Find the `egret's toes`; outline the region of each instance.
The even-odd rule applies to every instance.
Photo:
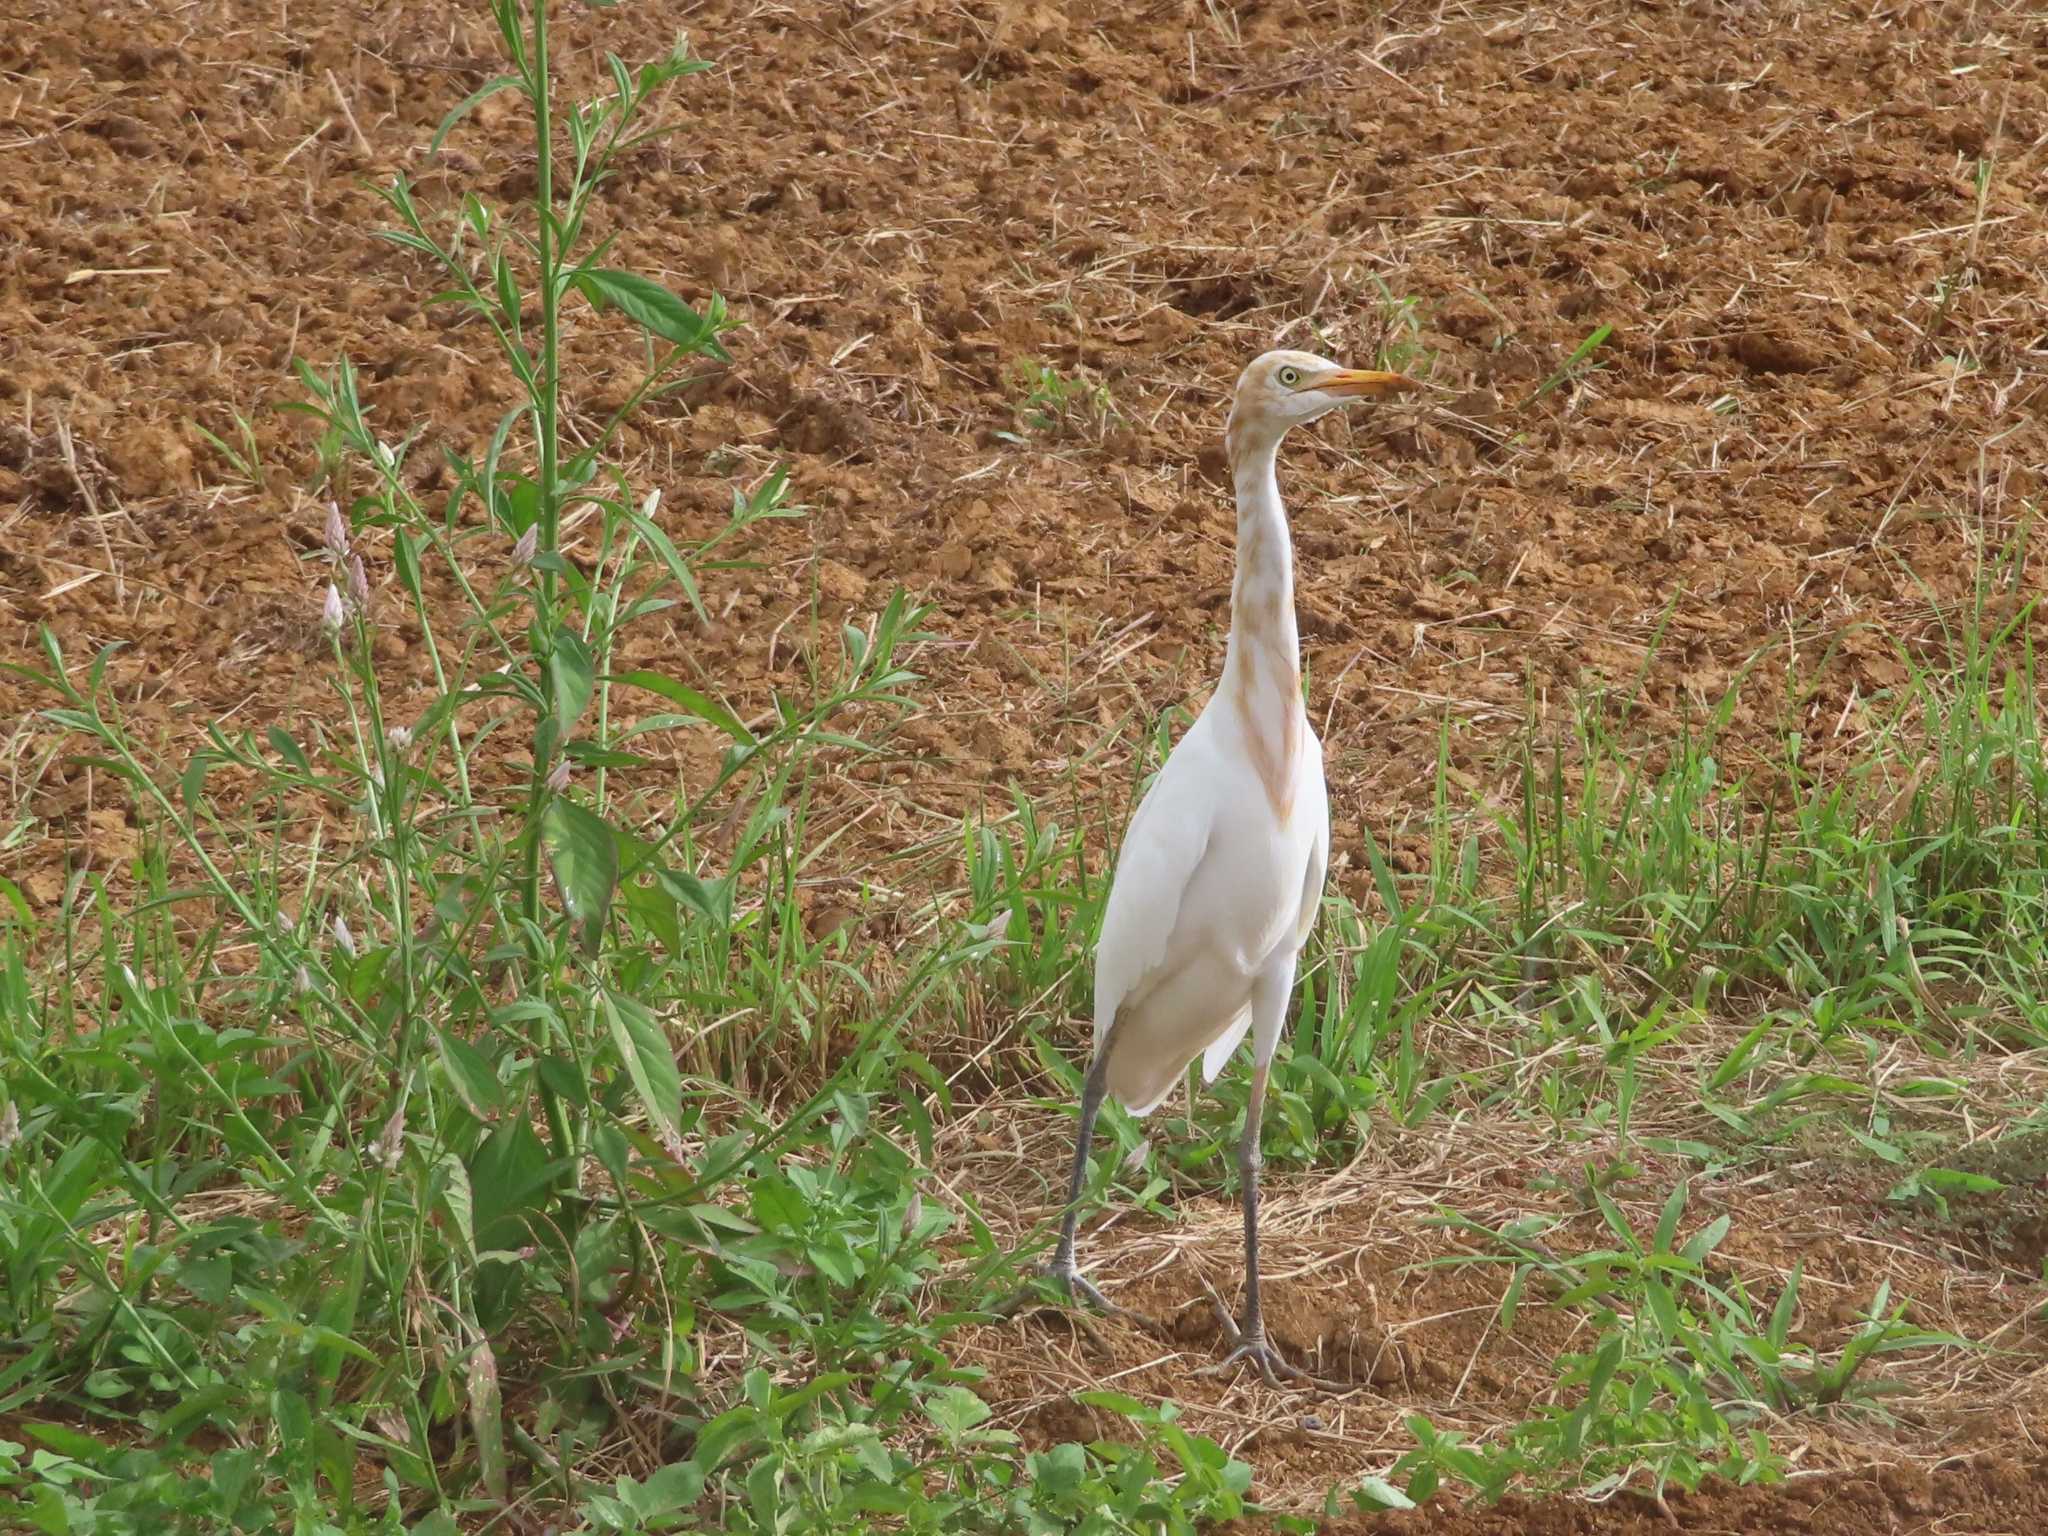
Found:
[[[1121,1310],[1102,1293],[1099,1288],[1073,1268],[1062,1269],[1048,1265],[1046,1275],[1064,1294],[1070,1302],[1078,1295],[1099,1309],[1109,1313]]]
[[[1103,1313],[1149,1326],[1149,1320],[1111,1301],[1071,1263],[1062,1264],[1055,1260],[1040,1267],[1036,1272],[1038,1279],[1048,1282],[1070,1304],[1078,1298]],[[996,1309],[1000,1315],[1010,1316],[1026,1302],[1041,1294],[1036,1283],[1027,1283]]]
[[[1300,1375],[1263,1339],[1242,1341],[1220,1362],[1198,1369],[1197,1375],[1218,1376],[1231,1374],[1240,1363],[1254,1363],[1269,1386],[1279,1386],[1281,1373]]]
[[[1291,1364],[1262,1336],[1247,1339],[1239,1335],[1241,1341],[1222,1362],[1199,1369],[1198,1375],[1226,1375],[1242,1362],[1255,1364],[1267,1385],[1278,1388],[1286,1381],[1308,1385],[1326,1390],[1343,1390],[1342,1384],[1327,1381]]]
[[[1079,1297],[1097,1309],[1109,1315],[1145,1322],[1141,1316],[1108,1299],[1103,1292],[1071,1265],[1062,1266],[1054,1262],[1046,1265],[1041,1272],[1070,1302]]]
[[[1319,1378],[1285,1360],[1267,1339],[1261,1322],[1243,1331],[1206,1279],[1197,1276],[1214,1309],[1223,1333],[1233,1349],[1221,1362],[1197,1370],[1197,1375],[1226,1375],[1242,1362],[1255,1363],[1268,1386],[1281,1387],[1282,1378],[1328,1391],[1347,1391],[1346,1384]]]

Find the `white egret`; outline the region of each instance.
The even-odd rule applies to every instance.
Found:
[[[1271,1063],[1293,990],[1298,955],[1315,922],[1327,866],[1329,819],[1322,750],[1302,700],[1291,541],[1276,477],[1276,452],[1286,432],[1347,403],[1420,387],[1398,373],[1345,369],[1308,353],[1280,350],[1257,357],[1241,375],[1224,437],[1239,517],[1227,655],[1219,686],[1160,772],[1135,813],[1115,870],[1096,957],[1094,1054],[1084,1087],[1066,1214],[1049,1276],[1070,1299],[1077,1289],[1099,1305],[1112,1306],[1075,1268],[1075,1241],[1094,1125],[1106,1092],[1141,1118],[1160,1105],[1198,1054],[1210,1082],[1249,1032],[1254,1042],[1253,1076],[1241,1148],[1247,1300],[1244,1322],[1220,1370],[1247,1359],[1276,1385],[1276,1374],[1303,1377],[1266,1340],[1259,1290],[1258,1223],[1261,1112]]]

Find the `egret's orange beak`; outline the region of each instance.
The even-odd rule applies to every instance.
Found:
[[[1380,371],[1345,369],[1331,374],[1314,387],[1325,393],[1350,398],[1376,398],[1424,388],[1419,382],[1398,373]]]

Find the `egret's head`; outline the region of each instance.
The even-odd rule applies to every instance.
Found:
[[[1399,373],[1344,368],[1312,354],[1289,350],[1273,350],[1253,359],[1239,380],[1232,414],[1233,422],[1277,434],[1320,417],[1334,409],[1356,401],[1375,399],[1423,387]]]

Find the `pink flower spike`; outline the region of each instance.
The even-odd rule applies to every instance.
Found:
[[[538,546],[538,523],[529,526],[518,538],[513,548],[513,558],[516,563],[529,566],[536,558]]]
[[[567,758],[563,757],[556,762],[547,777],[546,782],[548,789],[552,792],[558,794],[565,792],[569,784],[571,775],[571,764]]]
[[[369,1148],[370,1155],[386,1172],[396,1173],[402,1161],[404,1149],[405,1111],[402,1103],[388,1119],[378,1137],[374,1139]]]
[[[347,524],[340,511],[337,503],[329,501],[324,533],[324,543],[329,553],[339,560],[349,554],[349,533]]]
[[[348,580],[351,600],[359,611],[367,608],[370,594],[365,567],[360,555],[350,555],[348,565]]]
[[[340,592],[333,583],[329,582],[326,587],[322,613],[322,621],[324,628],[332,634],[339,632],[345,621],[346,615]]]

